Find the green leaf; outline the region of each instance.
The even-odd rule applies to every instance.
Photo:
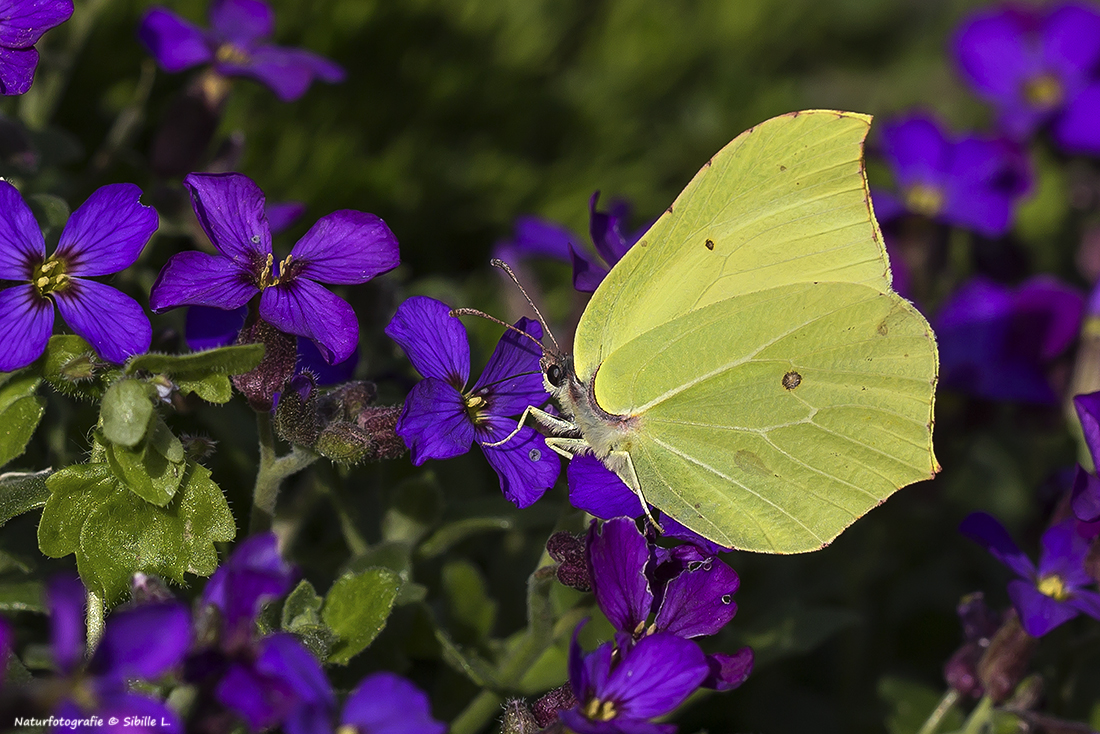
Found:
[[[420,547],[420,553],[423,558],[432,558],[443,554],[459,542],[475,535],[486,532],[507,530],[514,527],[514,521],[506,517],[484,517],[482,518],[471,518],[450,523],[441,528],[429,537]]]
[[[247,372],[256,367],[262,359],[264,352],[263,344],[256,343],[252,344],[230,346],[182,355],[150,354],[140,355],[132,358],[125,368],[126,374],[134,374],[140,370],[156,374],[167,374],[177,378],[201,379],[209,374],[233,375]]]
[[[13,373],[4,373],[7,378],[0,385],[0,414],[6,410],[19,400],[34,394],[42,380],[39,376],[27,370]]]
[[[470,562],[462,559],[446,562],[442,571],[442,583],[449,602],[448,607],[452,631],[463,641],[478,642],[488,638],[496,619],[497,603],[490,598],[484,579],[478,569]]]
[[[0,475],[0,528],[13,517],[45,505],[50,493],[45,482],[53,471],[45,470],[40,472],[28,473],[9,473]]]
[[[175,384],[182,394],[193,393],[208,402],[219,404],[228,402],[232,396],[232,387],[228,376],[223,374],[213,374],[194,379],[177,379]]]
[[[399,541],[414,544],[420,540],[428,530],[438,522],[442,513],[443,501],[443,493],[433,472],[423,472],[414,478],[403,481],[395,488],[394,497],[382,520],[382,538],[387,541]]]
[[[440,643],[443,660],[454,669],[464,675],[477,686],[489,689],[500,690],[504,687],[498,679],[495,667],[489,662],[475,653],[465,651],[458,645],[440,628],[436,625],[435,632],[436,639]]]
[[[146,435],[154,410],[149,388],[146,383],[133,379],[123,379],[112,385],[105,394],[101,407],[101,416],[104,436],[110,442],[118,445],[132,448],[138,445]]]
[[[323,601],[308,581],[303,579],[285,600],[282,611],[281,628],[300,637],[307,646],[321,659],[327,658],[333,646],[340,638],[322,620],[320,613]]]
[[[70,397],[88,400],[97,400],[103,397],[108,380],[113,378],[118,372],[101,361],[88,343],[77,335],[55,335],[50,338],[41,363],[43,377],[59,392]]]
[[[106,463],[70,466],[54,474],[46,483],[51,492],[39,526],[39,546],[43,553],[54,558],[76,553],[78,570],[86,586],[99,592],[109,604],[128,590],[131,576],[138,571],[159,575],[183,583],[185,571],[207,576],[218,567],[214,543],[231,540],[235,533],[235,526],[222,492],[210,479],[210,472],[197,464],[191,466],[173,500],[163,508],[146,502],[116,479]]]
[[[23,454],[35,431],[44,412],[46,402],[44,398],[32,395],[17,400],[0,413],[0,468]]]
[[[43,590],[41,582],[35,581],[22,581],[11,583],[0,583],[0,611],[6,612],[29,611],[43,613],[47,611],[44,602]]]
[[[171,500],[180,484],[186,469],[183,446],[160,417],[156,416],[152,430],[148,432],[145,442],[134,450],[108,443],[105,447],[108,462],[117,477],[133,491],[147,501],[163,507]]]
[[[357,574],[347,574],[338,579],[326,595],[322,615],[323,621],[340,637],[327,658],[330,663],[344,664],[368,646],[383,629],[392,609],[400,583],[398,575],[388,569],[372,568]]]

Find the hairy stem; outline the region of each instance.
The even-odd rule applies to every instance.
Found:
[[[290,453],[281,457],[277,455],[271,415],[266,411],[256,412],[259,438],[259,465],[253,495],[253,505],[250,522],[250,533],[262,532],[271,526],[279,490],[283,480],[309,466],[320,458],[318,454],[298,446],[294,446]]]
[[[105,612],[103,598],[95,591],[89,588],[86,593],[86,619],[87,641],[87,654],[90,656],[97,646],[103,634]]]
[[[953,707],[958,699],[958,692],[953,688],[949,688],[938,704],[918,731],[917,734],[935,734],[944,717]]]

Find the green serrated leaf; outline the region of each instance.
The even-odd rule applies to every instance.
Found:
[[[314,625],[322,623],[320,611],[324,601],[316,592],[309,580],[302,580],[297,586],[287,597],[283,605],[282,611],[281,628],[286,631],[294,631],[298,627],[305,625]]]
[[[223,374],[212,374],[201,378],[193,379],[178,378],[175,383],[182,394],[193,393],[208,402],[218,404],[228,402],[232,396],[232,386],[228,376]]]
[[[146,383],[133,379],[123,379],[113,384],[107,391],[103,399],[100,412],[104,437],[112,443],[131,448],[136,447],[144,438],[148,430],[154,411],[149,388]]]
[[[247,372],[256,367],[262,359],[265,347],[259,343],[251,344],[230,346],[182,355],[148,354],[133,357],[125,368],[127,374],[133,374],[139,371],[145,371],[156,374],[167,374],[177,378],[199,379],[211,373],[231,375]]]
[[[449,600],[450,629],[461,640],[467,642],[480,642],[489,636],[496,619],[497,603],[490,598],[483,578],[479,570],[471,562],[461,559],[448,561],[444,566],[442,573],[442,581],[445,592]]]
[[[0,468],[23,454],[37,427],[45,410],[45,399],[34,394],[17,400],[0,413]]]
[[[0,475],[0,528],[13,517],[44,506],[50,494],[45,481],[52,474],[51,469],[39,472],[29,473],[19,473],[13,472]]]
[[[41,363],[43,376],[56,391],[71,397],[88,400],[97,400],[103,397],[107,380],[113,379],[118,371],[108,367],[99,359],[90,345],[81,337],[73,335],[55,335],[50,338]]]
[[[322,615],[323,621],[340,637],[328,657],[329,662],[344,664],[368,646],[383,629],[392,609],[400,584],[399,576],[389,569],[375,568],[356,574],[347,574],[338,579],[326,595]]]
[[[207,576],[217,568],[217,555],[213,543],[233,539],[235,527],[223,494],[210,479],[209,471],[198,465],[191,466],[172,502],[162,508],[146,502],[117,480],[106,463],[69,466],[46,480],[51,492],[39,526],[39,545],[43,553],[54,558],[76,552],[78,569],[85,585],[101,593],[109,604],[125,592],[134,573],[140,571],[183,582],[186,570]]]
[[[44,601],[42,583],[37,581],[22,581],[11,583],[0,583],[0,611],[8,612],[29,611],[43,613],[47,610]]]
[[[111,444],[105,445],[107,461],[115,475],[132,491],[146,501],[159,506],[165,506],[172,500],[183,478],[186,468],[185,461],[172,462],[152,447],[150,440],[135,450]]]

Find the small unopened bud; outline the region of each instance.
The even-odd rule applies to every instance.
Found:
[[[578,704],[569,683],[560,687],[550,691],[534,702],[531,707],[533,715],[541,727],[548,727],[559,719],[559,710],[570,709]]]
[[[182,434],[178,437],[182,444],[187,458],[192,461],[201,462],[210,457],[215,453],[218,442],[210,437],[197,435]]]
[[[132,579],[132,596],[135,605],[175,601],[175,597],[164,582],[159,577],[141,572],[136,572]]]
[[[1037,640],[1026,633],[1020,623],[1016,611],[1011,609],[1002,626],[993,637],[978,665],[978,678],[987,695],[991,697],[994,703],[999,703],[1009,696],[1023,678],[1037,646]]]
[[[582,536],[578,536],[568,532],[562,531],[553,534],[548,540],[546,545],[547,551],[551,558],[559,563],[556,573],[559,582],[566,586],[586,592],[591,590],[591,580],[588,569],[585,551],[585,542]]]
[[[258,412],[266,412],[271,410],[275,393],[280,392],[293,373],[297,357],[295,338],[284,333],[262,320],[258,320],[244,327],[239,334],[237,340],[237,344],[264,343],[265,353],[259,365],[247,373],[236,375],[231,378],[233,384],[246,398],[252,408]]]
[[[344,464],[356,464],[368,459],[377,453],[377,446],[369,434],[353,424],[346,422],[336,422],[328,425],[321,432],[314,447],[317,452],[334,462]]]
[[[71,359],[61,366],[59,373],[60,378],[71,383],[77,383],[91,380],[96,376],[97,363],[95,355],[89,352],[77,356]]]
[[[399,458],[407,452],[407,448],[404,442],[396,432],[396,427],[404,406],[385,406],[367,407],[360,411],[356,419],[356,424],[364,431],[371,436],[377,447],[377,454],[369,458],[376,459]]]
[[[964,697],[980,698],[983,692],[977,671],[978,665],[986,649],[975,642],[967,642],[961,647],[949,658],[944,667],[944,676],[948,685]]]
[[[292,378],[280,396],[274,419],[275,429],[281,437],[291,443],[306,446],[313,446],[321,432],[321,422],[317,414],[315,385],[312,375],[308,373],[302,373]]]
[[[501,723],[501,734],[537,734],[541,728],[523,699],[508,700],[504,705],[504,713]]]

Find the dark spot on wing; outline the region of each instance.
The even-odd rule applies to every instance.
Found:
[[[889,332],[889,328],[885,320],[878,325],[877,329],[877,333],[882,336],[886,336]]]
[[[714,241],[708,238],[705,242],[705,247],[709,250],[713,251],[715,247],[715,245]]]
[[[784,165],[779,165],[780,171],[786,171],[787,169],[788,168]]]
[[[792,370],[786,373],[781,380],[783,387],[788,390],[793,390],[801,384],[802,378],[798,372]]]
[[[750,451],[742,449],[736,452],[734,456],[735,462],[739,468],[748,473],[756,474],[762,476],[770,476],[773,474],[758,455]]]

